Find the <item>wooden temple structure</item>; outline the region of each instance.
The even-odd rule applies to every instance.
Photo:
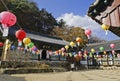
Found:
[[[120,0],[96,0],[95,2],[90,5],[88,12],[88,16],[90,17],[98,23],[101,24],[105,24],[110,26],[109,30],[118,36],[120,36]]]
[[[27,34],[26,32],[28,38],[32,39],[31,40],[37,48],[42,50],[43,51],[44,49],[45,53],[44,51],[45,54],[42,55],[45,55],[45,60],[46,58],[47,52],[46,54],[47,50],[54,51],[60,49],[66,45],[67,45],[70,43],[60,38],[56,37],[49,36],[35,33],[36,32],[31,32],[28,30],[26,30]],[[11,55],[7,53],[10,53],[8,50],[7,45],[8,47],[9,42],[7,43],[6,44],[5,42],[4,47],[0,47],[0,58],[3,60],[5,60],[7,56],[7,55]],[[12,40],[11,42],[14,41],[14,42],[18,39],[14,39],[17,38],[15,36],[15,32],[18,30],[15,28],[10,28],[9,33],[10,38],[11,36],[10,40]],[[16,46],[15,46],[16,48],[18,47]],[[17,51],[16,55],[18,53]],[[7,49],[5,49],[6,47]],[[12,39],[13,37],[13,40]]]
[[[110,26],[109,31],[113,32],[115,34],[120,37],[120,0],[94,0],[96,1],[92,3],[89,8],[88,11],[87,15],[90,17],[99,24],[101,25],[104,24]],[[105,65],[109,65],[110,60],[111,61],[114,63],[111,65],[119,65],[119,63],[116,63],[120,61],[116,59],[117,55],[119,55],[120,51],[120,50],[119,46],[120,47],[119,43],[120,45],[120,40],[114,40],[116,41],[111,41],[102,43],[90,44],[86,46],[88,47],[84,48],[89,51],[91,51],[92,47],[93,48],[97,51],[94,53],[97,53],[101,55],[106,56],[108,57],[106,58],[107,64]],[[116,45],[114,49],[113,49],[110,48],[110,44],[112,43]],[[106,52],[105,51],[106,55],[104,53],[104,51],[100,51],[100,46],[104,47],[106,49],[104,49]],[[114,52],[113,56],[112,56],[110,57],[110,53],[112,53],[113,51],[114,50]],[[112,57],[112,60],[110,59]],[[102,61],[105,62],[105,60]],[[117,62],[114,62],[115,60]]]

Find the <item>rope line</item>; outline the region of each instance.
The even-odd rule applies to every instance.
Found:
[[[9,9],[3,0],[1,0],[2,4],[3,4],[7,11],[9,11]],[[17,22],[16,23],[20,29],[22,29],[21,25]]]

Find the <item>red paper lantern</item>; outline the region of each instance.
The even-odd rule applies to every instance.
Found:
[[[17,39],[18,37],[18,41],[22,41],[26,36],[26,32],[23,30],[21,29],[17,31],[16,31],[15,35]]]
[[[12,26],[16,23],[17,19],[15,15],[12,13],[8,11],[4,11],[0,13],[1,20],[0,21],[1,23],[6,25],[8,27]]]
[[[1,41],[0,43],[0,47],[2,47],[4,45]]]

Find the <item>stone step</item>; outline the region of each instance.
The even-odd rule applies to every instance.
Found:
[[[115,66],[107,67],[101,66],[100,69],[105,70],[120,70],[120,67]]]

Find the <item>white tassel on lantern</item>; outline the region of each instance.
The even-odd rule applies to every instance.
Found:
[[[90,35],[87,35],[87,38],[90,39]]]
[[[80,42],[77,42],[77,45],[80,46]]]
[[[8,33],[9,29],[6,24],[2,24],[3,29],[2,34],[3,32],[3,37],[9,36],[8,35]]]
[[[22,41],[19,41],[18,44],[18,46],[22,46]]]
[[[108,35],[108,30],[106,30],[105,33],[105,35]]]

